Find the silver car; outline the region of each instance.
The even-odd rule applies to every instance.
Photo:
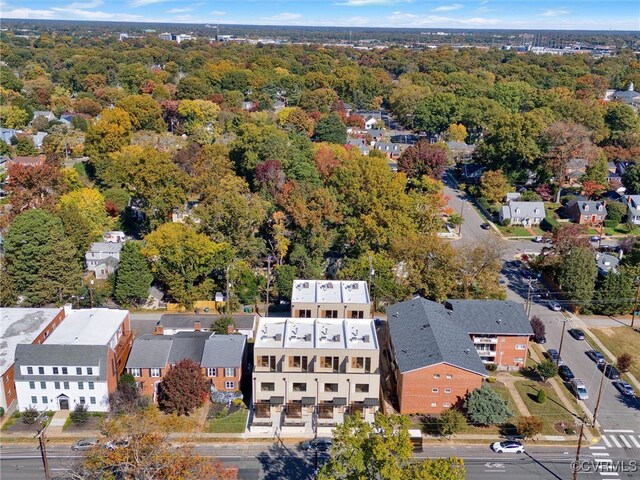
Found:
[[[86,451],[91,449],[98,445],[99,441],[94,438],[86,438],[77,441],[71,448],[74,451]]]

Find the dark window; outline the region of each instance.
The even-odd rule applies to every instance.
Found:
[[[338,392],[338,384],[336,383],[325,383],[324,386],[324,392]]]
[[[60,368],[56,367],[51,368],[53,369],[53,374],[59,374],[59,369]]]
[[[38,370],[40,375],[44,375],[44,367],[38,367]]]
[[[267,382],[269,383],[261,383],[261,391],[268,391],[270,392],[275,391],[275,384],[271,382]]]
[[[68,371],[67,367],[62,367],[62,374],[66,375],[67,373],[68,375]]]
[[[87,375],[92,375],[93,373],[92,367],[87,367]]]
[[[293,383],[293,391],[296,392],[306,392],[307,388],[305,387],[307,386],[306,383]]]
[[[76,367],[76,374],[78,375],[82,375],[82,367]]]
[[[33,375],[33,367],[27,367],[27,374],[31,375],[32,373]]]
[[[368,393],[369,391],[369,385],[367,384],[355,384],[355,392],[362,393]]]

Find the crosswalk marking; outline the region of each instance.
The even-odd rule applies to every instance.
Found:
[[[606,449],[606,447],[602,446],[591,446],[588,448],[593,450],[597,449]]]
[[[629,437],[633,443],[634,443],[637,448],[640,448],[640,444],[636,438],[630,435]]]
[[[593,452],[592,455],[597,456],[609,456],[609,453],[599,452]]]
[[[611,448],[611,444],[606,437],[607,436],[602,435],[602,437],[601,437],[603,441],[606,445],[607,447]]]
[[[618,476],[620,475],[616,472],[598,472],[603,476]]]
[[[621,429],[617,430],[613,429],[604,429],[603,432],[610,433],[634,433],[634,431],[632,430],[627,430]]]
[[[622,448],[622,446],[618,441],[615,436],[611,436],[611,440],[618,448]]]
[[[623,435],[620,435],[620,440],[625,444],[627,448],[631,448],[631,446],[629,442],[627,440]]]

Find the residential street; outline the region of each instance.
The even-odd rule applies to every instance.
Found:
[[[499,478],[525,480],[563,480],[571,477],[571,463],[575,457],[575,448],[561,447],[542,447],[530,446],[524,455],[498,454],[491,451],[488,445],[476,446],[426,446],[423,452],[415,454],[420,458],[431,458],[457,456],[464,458],[468,479],[494,480]],[[198,445],[198,451],[205,455],[215,457],[227,464],[239,467],[240,478],[244,480],[312,479],[315,455],[299,451],[295,445],[277,445],[269,444],[213,445]],[[40,455],[34,447],[23,445],[2,446],[2,460],[0,464],[0,474],[2,478],[21,480],[36,480],[44,477]],[[68,469],[81,455],[71,451],[69,446],[51,445],[48,449],[51,465],[54,475]],[[596,451],[584,448],[581,458],[587,466],[596,461],[602,462]],[[578,479],[593,479],[602,478],[599,473],[579,473]],[[611,462],[629,460],[622,456],[611,456]],[[632,468],[632,464],[627,462],[626,467]]]

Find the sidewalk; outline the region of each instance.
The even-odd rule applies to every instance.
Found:
[[[528,409],[526,405],[515,387],[514,383],[518,381],[522,381],[522,379],[518,377],[515,377],[510,374],[506,372],[499,372],[496,378],[499,382],[503,383],[508,390],[518,410],[518,413],[522,416],[532,416]]]

